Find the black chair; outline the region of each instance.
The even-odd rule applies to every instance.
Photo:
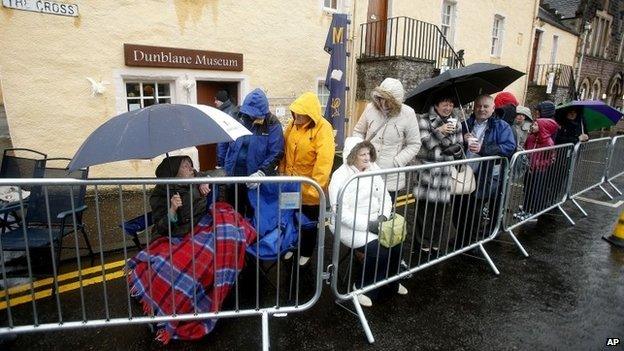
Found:
[[[4,149],[2,161],[0,168],[0,178],[43,178],[47,155],[45,154],[34,150],[21,148]],[[30,190],[30,187],[25,186],[25,190]]]
[[[74,214],[76,219],[76,227],[82,234],[92,261],[95,258],[82,221],[82,215],[87,207],[84,203],[86,185],[36,185],[32,187],[25,219],[20,227],[3,233],[1,237],[1,249],[9,251],[23,251],[27,249],[42,249],[52,245],[55,249],[56,256],[57,268],[60,261],[63,237],[74,232]],[[71,178],[83,180],[87,179],[88,173],[88,168],[68,173],[67,164],[72,160],[64,158],[56,159],[47,159],[48,166],[45,167],[44,178]],[[49,167],[58,162],[63,163],[65,167]],[[24,235],[24,226],[26,230],[26,239]]]
[[[22,148],[4,149],[2,161],[0,168],[0,178],[43,178],[47,156],[48,155],[34,150]],[[4,213],[0,217],[0,226],[4,232],[10,226],[19,224],[21,220],[18,211],[1,211]],[[14,207],[15,204],[2,202],[0,207]],[[31,191],[31,186],[22,186],[23,190]],[[27,198],[25,204],[27,206]],[[11,214],[11,219],[8,218]]]

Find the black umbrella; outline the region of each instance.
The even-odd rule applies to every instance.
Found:
[[[413,90],[409,93],[405,103],[414,108],[417,113],[426,113],[436,97],[442,95],[456,97],[458,104],[474,101],[479,95],[497,93],[525,74],[521,72],[506,66],[487,63],[476,63],[465,67],[448,70],[436,77],[423,81]]]

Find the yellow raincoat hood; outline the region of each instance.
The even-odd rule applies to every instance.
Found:
[[[285,129],[285,154],[280,165],[280,172],[286,175],[310,177],[324,189],[327,189],[332,168],[335,151],[335,146],[332,126],[321,114],[321,106],[318,97],[313,93],[307,92],[295,100],[290,106],[290,110],[294,113],[310,116],[313,123],[309,123],[304,126],[294,126],[292,120]],[[319,195],[315,188],[304,184],[302,191],[302,200],[304,205],[319,205]]]

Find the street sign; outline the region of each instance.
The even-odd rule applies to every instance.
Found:
[[[54,1],[34,0],[3,0],[2,3],[4,7],[14,9],[33,12],[57,15],[63,16],[78,17],[78,5],[74,4],[59,3]]]

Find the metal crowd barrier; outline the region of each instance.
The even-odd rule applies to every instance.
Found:
[[[572,173],[574,144],[565,144],[556,146],[516,152],[511,159],[509,170],[509,181],[507,185],[506,198],[503,216],[504,230],[509,234],[524,256],[528,257],[528,254],[513,232],[514,229],[556,208],[560,210],[570,223],[574,226],[574,222],[561,206],[567,200],[567,191]]]
[[[350,311],[358,316],[369,343],[375,341],[358,299],[358,295],[370,293],[377,289],[396,289],[398,281],[409,277],[419,271],[471,250],[482,253],[496,275],[500,273],[482,245],[493,240],[499,228],[508,166],[507,160],[499,157],[484,157],[475,159],[446,162],[367,172],[355,174],[340,188],[336,200],[331,199],[335,207],[334,228],[334,245],[332,253],[331,284],[334,294],[341,302],[352,301],[356,312]],[[374,206],[371,199],[360,198],[362,193],[370,193],[381,181],[385,190],[387,177],[401,174],[405,176],[408,186],[398,194],[404,199],[400,204],[395,198],[391,207],[406,219],[406,238],[391,249],[380,246],[379,240],[369,242],[373,234],[359,224],[351,228],[340,223],[352,221],[348,216],[361,217],[363,212],[365,221]],[[479,171],[475,173],[476,190],[467,192],[465,178],[461,180],[457,193],[466,193],[447,197],[433,197],[454,182],[431,181],[441,172],[451,174],[451,167],[467,166]],[[344,208],[349,204],[358,204],[354,213]],[[355,242],[363,243],[369,243],[356,248]],[[381,176],[378,182],[370,180]],[[339,303],[341,307],[348,308]]]
[[[321,186],[306,177],[281,177],[256,178],[242,177],[220,178],[152,179],[100,179],[96,180],[56,179],[0,179],[0,185],[29,186],[40,189],[41,198],[19,198],[16,204],[21,223],[18,227],[4,228],[0,241],[1,284],[4,288],[0,293],[0,336],[7,334],[135,324],[160,323],[257,316],[262,318],[262,336],[264,350],[269,348],[269,316],[305,311],[316,303],[321,293],[324,243],[325,198]],[[288,250],[294,254],[287,260],[282,252],[274,259],[265,259],[245,253],[248,268],[242,272],[237,259],[223,267],[217,260],[220,252],[240,253],[244,238],[224,232],[204,232],[203,240],[212,240],[212,246],[205,246],[196,236],[202,234],[200,229],[189,242],[192,249],[192,262],[184,278],[176,282],[186,287],[189,278],[232,285],[225,305],[206,307],[206,297],[215,304],[220,290],[215,289],[209,294],[200,288],[189,291],[172,289],[170,293],[172,312],[139,303],[131,296],[137,292],[128,281],[129,274],[128,261],[137,251],[118,225],[137,215],[147,217],[150,210],[150,186],[165,185],[168,195],[174,195],[171,184],[209,184],[211,189],[207,199],[213,203],[220,201],[225,187],[241,184],[240,188],[232,187],[235,197],[250,182],[262,183],[258,190],[273,183],[279,190],[277,220],[301,210],[300,191],[281,191],[285,183],[307,184],[318,192],[321,199],[317,218],[309,218],[317,235],[316,253],[303,269],[298,263],[300,242]],[[73,199],[66,202],[68,234],[64,241],[72,250],[58,262],[54,259],[61,245],[46,245],[46,239],[53,243],[58,236],[55,231],[52,188],[55,194],[69,192]],[[80,250],[80,223],[85,223],[87,234],[92,240],[98,263],[89,267]],[[154,272],[165,281],[175,276],[171,263],[171,250],[165,259],[147,261],[147,272]],[[214,277],[196,275],[206,263],[194,261],[199,248],[212,250]],[[6,256],[7,242],[5,232],[25,244],[23,257],[16,263]],[[37,225],[44,235],[35,240],[31,238],[32,216],[35,212],[47,213],[47,219]],[[77,188],[86,189],[88,206],[77,206],[82,200],[73,198]],[[27,282],[9,288],[13,275],[21,273]],[[142,285],[143,291],[153,293],[151,283],[156,276],[146,272],[148,285]],[[105,249],[107,242],[124,244],[114,252]],[[171,219],[168,219],[169,232],[164,236],[171,243],[177,240],[171,236]],[[145,241],[150,242],[155,238],[155,232],[145,231]],[[302,221],[297,221],[296,234],[302,235]],[[239,213],[244,209],[237,199],[234,206]],[[192,216],[190,222],[192,228],[201,220]],[[279,248],[282,226],[277,226]],[[266,207],[255,213],[264,216]],[[179,299],[185,297],[188,304],[179,303]],[[258,241],[249,245],[260,249]],[[149,247],[140,251],[149,255]],[[312,274],[312,279],[299,279]],[[208,211],[215,216],[214,207]],[[46,277],[37,280],[38,274]],[[158,271],[161,266],[169,268]]]
[[[576,200],[577,197],[590,190],[598,187],[611,199],[612,197],[602,185],[605,181],[605,172],[608,166],[609,153],[612,142],[611,138],[606,137],[575,144],[574,157],[573,172],[568,194],[568,197],[586,217],[587,213],[583,208]]]
[[[605,178],[607,183],[621,195],[623,193],[614,185],[613,180],[619,177],[624,174],[624,135],[614,137],[612,140],[609,161],[609,166],[606,171]]]

